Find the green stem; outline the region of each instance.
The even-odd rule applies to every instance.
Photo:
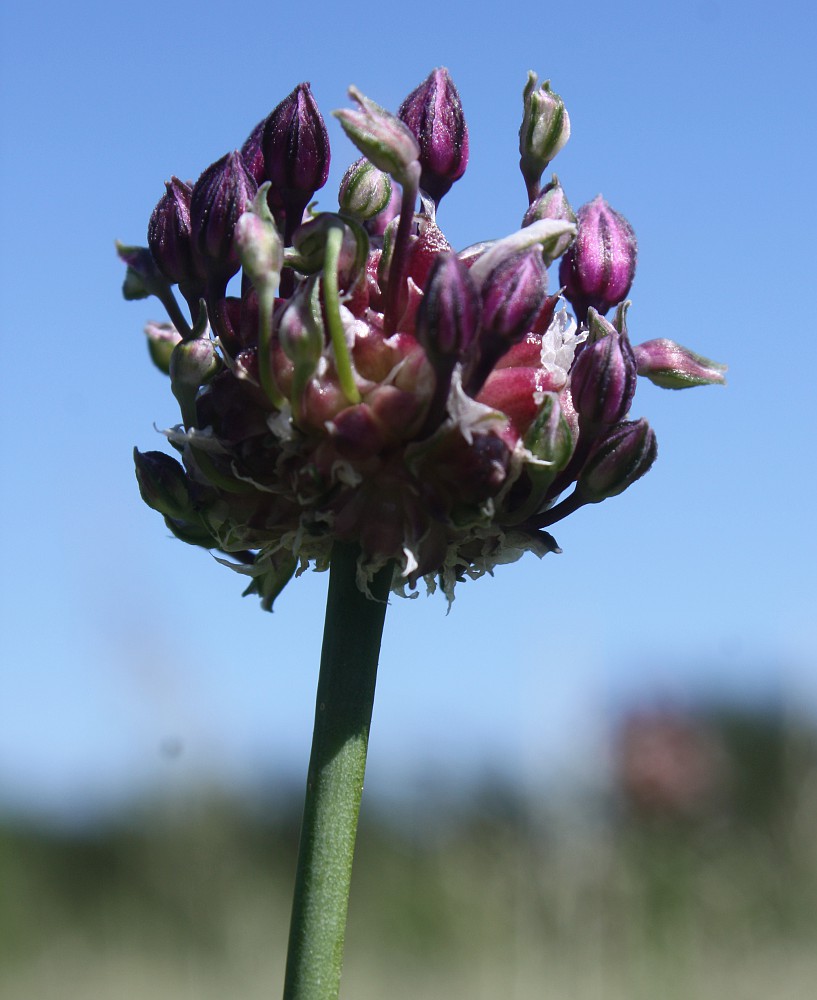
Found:
[[[338,1000],[353,855],[363,782],[380,644],[393,568],[391,563],[378,572],[371,584],[372,599],[366,597],[356,586],[357,545],[336,542],[332,554],[314,730],[297,869],[283,1000]]]
[[[361,397],[356,385],[340,312],[338,277],[338,269],[344,233],[342,225],[332,225],[327,232],[322,283],[326,320],[330,335],[339,382],[342,390],[350,403],[355,404],[360,402]]]

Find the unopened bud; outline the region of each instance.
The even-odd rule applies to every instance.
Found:
[[[537,89],[538,78],[536,73],[529,71],[526,85],[523,92],[523,120],[519,132],[520,166],[531,203],[538,195],[542,175],[548,164],[565,145],[570,135],[570,122],[563,100],[551,90],[549,80]]]
[[[141,299],[154,295],[161,299],[169,289],[168,279],[161,272],[149,248],[129,246],[116,242],[117,255],[127,266],[126,274],[122,290],[124,298],[129,301]]]
[[[206,169],[193,186],[190,207],[191,230],[194,247],[200,263],[213,280],[226,282],[239,268],[239,259],[234,239],[236,225],[256,193],[256,184],[238,151],[226,155]]]
[[[522,222],[524,228],[539,220],[548,219],[561,221],[573,224],[577,221],[576,216],[571,207],[559,182],[558,177],[554,174],[552,180],[532,203],[526,212]],[[553,258],[561,256],[570,245],[575,237],[575,232],[570,232],[562,235],[553,250]]]
[[[387,173],[400,183],[410,178],[412,173],[419,175],[420,168],[416,165],[421,151],[413,134],[402,121],[363,95],[355,86],[349,88],[349,96],[359,105],[359,110],[343,109],[334,112],[347,135],[362,153],[376,166]]]
[[[296,369],[312,371],[316,368],[324,346],[325,335],[322,322],[319,295],[319,283],[317,275],[303,283],[289,301],[278,322],[277,334],[281,348],[288,359],[293,362]]]
[[[512,256],[504,258],[486,277],[481,287],[483,328],[491,334],[499,337],[509,346],[518,341],[528,332],[541,309],[547,296],[547,272],[541,251],[537,246]]]
[[[166,185],[166,192],[154,209],[148,226],[148,244],[160,270],[172,283],[182,283],[199,279],[200,273],[194,258],[191,237],[190,205],[192,188],[174,176]]]
[[[245,272],[259,292],[263,289],[273,290],[277,286],[283,264],[283,243],[267,203],[267,193],[269,186],[268,181],[261,188],[245,213],[240,217],[236,226],[235,240],[241,264]]]
[[[524,437],[524,444],[534,457],[540,461],[550,463],[546,468],[547,477],[552,480],[558,472],[565,467],[573,452],[574,440],[571,428],[563,413],[556,393],[549,392],[544,394],[543,402],[533,422]]]
[[[421,170],[420,187],[438,203],[451,187],[464,173],[468,162],[469,150],[468,131],[459,94],[447,70],[439,66],[402,102],[397,115],[409,128],[419,143]]]
[[[184,341],[176,345],[170,359],[169,372],[174,390],[178,388],[197,389],[217,374],[221,367],[221,362],[209,337],[200,337]]]
[[[583,426],[604,426],[618,423],[628,412],[635,391],[636,381],[636,362],[628,339],[613,331],[593,343],[588,343],[578,354],[570,374],[571,399]]]
[[[161,452],[153,451],[141,453],[135,448],[133,453],[137,481],[142,499],[150,507],[168,517],[181,520],[185,520],[195,516],[191,502],[186,474],[180,463],[173,458]]]
[[[562,258],[559,271],[559,279],[564,288],[564,295],[572,304],[579,322],[583,322],[588,309],[592,307],[602,314],[625,299],[630,289],[636,270],[637,240],[630,224],[620,213],[616,213],[600,195],[595,199],[578,210],[578,232],[575,240]]]
[[[151,359],[158,369],[168,376],[170,369],[170,361],[174,348],[182,339],[181,335],[172,324],[150,322],[144,327],[148,342],[148,347]]]
[[[620,423],[611,428],[597,443],[582,470],[577,483],[579,493],[585,503],[596,503],[621,493],[650,469],[657,455],[656,437],[644,418],[638,420]]]
[[[655,384],[663,388],[678,389],[699,385],[716,384],[725,384],[725,372],[728,367],[697,354],[671,340],[660,338],[633,347],[638,374],[646,377]]]
[[[286,202],[303,208],[326,182],[330,163],[330,146],[325,123],[307,81],[300,84],[273,110],[265,121],[262,141],[265,175]],[[300,222],[299,218],[290,221],[293,226]]]
[[[466,266],[451,252],[437,254],[425,285],[424,295],[415,319],[415,335],[432,362],[449,359],[452,363],[462,358],[475,338],[480,320],[480,296]]]
[[[341,212],[363,221],[372,219],[384,210],[389,205],[392,195],[392,185],[389,176],[364,157],[355,162],[348,168],[341,181],[339,192],[339,205]]]

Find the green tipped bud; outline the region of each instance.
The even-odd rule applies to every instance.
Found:
[[[520,166],[527,188],[530,202],[534,201],[539,193],[542,174],[550,162],[566,143],[570,135],[570,122],[563,100],[551,90],[549,80],[537,89],[538,76],[531,70],[523,93],[524,112],[519,134]]]
[[[278,339],[282,350],[298,371],[304,372],[310,375],[316,368],[324,346],[325,338],[322,320],[319,294],[320,288],[318,276],[313,276],[306,281],[289,301],[280,318],[277,330]]]
[[[271,185],[267,182],[261,187],[243,215],[239,218],[235,232],[235,242],[242,267],[258,291],[274,291],[278,284],[283,263],[283,243],[267,203],[267,194]]]
[[[391,176],[400,183],[404,183],[413,176],[418,182],[421,170],[419,163],[420,148],[411,130],[399,119],[363,95],[356,87],[351,86],[348,94],[359,105],[359,110],[342,109],[334,112],[347,135],[363,154],[377,167]]]
[[[551,480],[566,466],[573,452],[575,443],[571,428],[563,413],[557,394],[549,392],[544,394],[543,402],[534,420],[524,438],[525,446],[537,460],[550,464],[540,470]]]
[[[212,341],[207,336],[178,343],[174,349],[170,359],[169,372],[174,389],[183,387],[189,389],[196,390],[216,375],[221,368],[221,363]]]
[[[726,366],[699,355],[684,347],[668,339],[660,338],[643,343],[634,348],[638,374],[646,377],[655,384],[663,388],[678,389],[699,385],[716,384],[725,384]]]
[[[168,517],[180,520],[196,519],[196,515],[191,501],[186,473],[178,461],[162,452],[152,451],[141,453],[135,448],[133,453],[137,481],[142,499],[150,507]]]
[[[145,327],[145,333],[147,338],[150,357],[157,368],[165,375],[170,375],[170,361],[173,351],[177,344],[181,342],[182,337],[173,325],[169,323],[148,322]]]
[[[393,191],[390,177],[363,156],[348,168],[340,184],[339,197],[339,204],[341,212],[361,221],[372,219],[388,206]]]

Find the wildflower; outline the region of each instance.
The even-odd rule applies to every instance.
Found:
[[[358,545],[357,581],[364,592],[387,565],[396,593],[423,582],[453,598],[455,584],[530,552],[558,551],[548,528],[575,509],[619,494],[646,473],[656,456],[655,436],[645,419],[628,419],[638,374],[666,387],[723,382],[723,367],[663,338],[632,347],[624,318],[636,260],[636,239],[628,222],[599,197],[574,214],[556,176],[541,190],[542,172],[570,135],[562,99],[529,75],[520,137],[521,167],[530,198],[522,227],[504,238],[456,251],[437,224],[436,208],[468,162],[468,136],[458,93],[446,70],[439,68],[406,98],[395,117],[352,87],[355,108],[335,112],[360,155],[341,181],[339,211],[303,216],[307,202],[325,182],[331,151],[322,118],[308,84],[300,84],[252,133],[242,148],[211,165],[192,188],[173,178],[150,219],[148,248],[122,247],[128,298],[159,297],[173,322],[148,324],[149,345],[159,368],[169,374],[183,420],[165,433],[182,461],[150,452],[137,456],[137,478],[146,502],[162,513],[177,538],[217,550],[268,608],[288,580],[310,566],[325,569],[336,541]],[[559,295],[548,293],[547,267],[556,260],[573,317]],[[226,280],[242,269],[241,296],[226,295]],[[176,283],[192,310],[188,323],[171,292]],[[620,306],[613,323],[603,317],[615,304]]]

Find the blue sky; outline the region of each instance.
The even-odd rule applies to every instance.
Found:
[[[4,551],[0,684],[0,811],[72,818],[152,789],[175,791],[213,779],[239,788],[302,779],[308,752],[326,579],[312,573],[290,585],[271,617],[240,596],[240,582],[208,555],[169,539],[159,517],[140,504],[130,450],[162,447],[153,429],[177,420],[168,384],[147,362],[141,327],[162,314],[156,302],[124,303],[113,241],[144,242],[149,214],[171,173],[190,178],[231,148],[299,81],[309,79],[324,114],[344,104],[350,82],[392,109],[436,65],[448,65],[461,93],[471,136],[470,168],[440,208],[440,224],[456,247],[517,229],[526,205],[516,144],[525,74],[533,68],[565,98],[574,131],[554,165],[574,207],[601,193],[634,224],[641,248],[629,324],[634,342],[667,336],[730,365],[729,386],[674,394],[641,385],[634,408],[656,427],[660,457],[651,474],[622,496],[577,513],[555,531],[565,554],[524,561],[461,589],[450,616],[441,597],[394,603],[387,618],[366,794],[385,797],[433,776],[462,781],[484,769],[504,770],[536,789],[554,775],[592,774],[601,758],[605,720],[627,699],[729,695],[817,713],[814,385],[817,358],[813,312],[817,76],[812,52],[817,16],[801,3],[692,2],[661,10],[650,4],[575,3],[563,9],[504,2],[501,17],[476,3],[345,6],[316,3],[251,9],[204,3],[54,6],[8,0],[0,17],[0,154],[2,330],[6,375],[2,390]],[[341,174],[355,154],[332,120],[333,166],[319,203],[331,209]],[[167,739],[181,741],[178,759],[160,753]]]

